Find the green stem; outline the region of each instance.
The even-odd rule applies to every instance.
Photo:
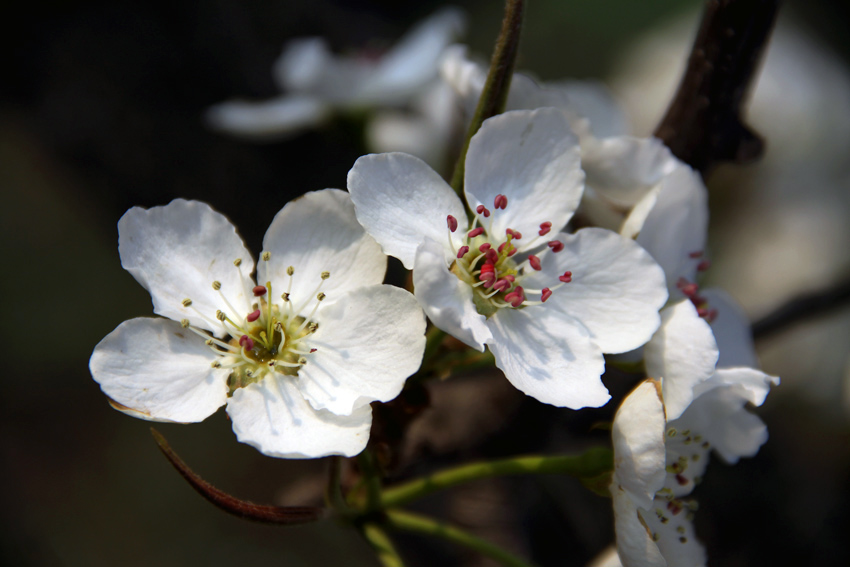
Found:
[[[510,87],[513,72],[518,51],[525,1],[521,0],[506,0],[505,13],[500,33],[495,46],[488,75],[454,170],[451,183],[452,187],[462,198],[465,168],[465,159],[471,139],[485,120],[504,111]]]
[[[582,478],[592,478],[613,470],[613,456],[610,449],[598,447],[590,449],[581,455],[551,456],[532,456],[518,457],[495,461],[468,464],[446,470],[386,489],[381,495],[380,505],[385,508],[402,506],[437,491],[475,480],[499,476],[522,474],[564,474]]]
[[[342,494],[341,485],[341,458],[338,456],[331,456],[329,463],[328,483],[326,487],[325,500],[327,505],[338,512],[345,512],[349,509]]]
[[[380,504],[381,492],[381,479],[375,463],[373,454],[367,448],[358,455],[358,464],[365,483],[367,497],[365,511],[372,511],[378,508]]]
[[[443,539],[464,546],[495,560],[504,566],[515,567],[533,567],[531,564],[499,547],[447,523],[442,522],[423,516],[399,510],[386,510],[387,526],[397,529],[425,534]]]
[[[362,526],[361,531],[363,536],[375,551],[381,564],[385,567],[404,567],[404,563],[394,547],[386,532],[375,524],[370,523]]]

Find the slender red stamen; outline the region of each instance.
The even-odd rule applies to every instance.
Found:
[[[529,263],[534,270],[539,272],[542,268],[540,260],[537,256],[531,254],[528,258]]]
[[[252,312],[253,313],[248,314],[246,318],[248,322],[253,322],[257,320],[260,317],[261,313],[259,309],[256,310]]]
[[[548,222],[541,223],[540,225],[540,229],[538,233],[541,237],[547,234],[551,231],[552,223],[547,221]]]
[[[707,270],[710,268],[711,264],[710,260],[705,259],[707,260],[702,260],[698,265],[696,270],[702,272]]]
[[[571,271],[565,271],[563,275],[559,276],[559,279],[561,282],[568,283],[572,281],[572,275]]]
[[[553,240],[553,241],[548,242],[548,244],[547,244],[554,253],[560,252],[564,248],[564,244],[562,242]]]
[[[264,296],[267,292],[267,291],[266,287],[261,285],[258,285],[253,288],[253,295],[257,297]]]
[[[482,227],[477,227],[469,232],[468,235],[469,238],[473,238],[478,236],[484,233],[484,228]]]
[[[480,252],[485,253],[491,248],[491,244],[489,242],[481,245],[478,248]]]
[[[542,302],[546,302],[552,294],[552,291],[548,288],[543,288],[541,295],[541,300]]]
[[[482,214],[485,218],[489,217],[491,213],[490,212],[484,205],[478,205],[478,207],[476,207],[476,211],[478,214]]]
[[[457,257],[459,259],[463,258],[464,255],[468,253],[470,249],[469,246],[464,245],[458,250]]]
[[[455,232],[458,226],[458,224],[457,219],[453,216],[448,214],[447,219],[447,223],[448,227],[451,232]]]
[[[500,194],[495,197],[494,202],[494,207],[497,209],[505,209],[508,203],[507,197],[502,194]]]

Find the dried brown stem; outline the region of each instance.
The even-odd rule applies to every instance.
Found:
[[[677,92],[655,133],[677,157],[705,175],[719,162],[747,163],[761,156],[764,145],[762,139],[742,122],[740,115],[742,103],[772,29],[778,9],[779,0],[708,0],[699,30],[689,58],[687,67]]]

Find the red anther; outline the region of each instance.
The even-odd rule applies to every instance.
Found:
[[[491,248],[491,244],[489,242],[483,244],[478,247],[479,251],[485,253]]]
[[[698,290],[698,285],[695,283],[688,283],[679,287],[683,294],[687,297],[692,298],[697,296]]]
[[[447,219],[447,223],[448,227],[451,232],[455,232],[458,226],[458,224],[457,219],[453,216],[448,214]]]
[[[486,252],[485,256],[486,260],[491,261],[489,262],[495,263],[498,259],[498,253],[494,250],[491,248]]]
[[[470,249],[469,246],[464,245],[458,250],[457,257],[459,259],[463,258],[464,255],[469,252]]]
[[[502,194],[500,194],[495,197],[494,202],[494,207],[497,209],[505,209],[508,203],[507,197]]]
[[[542,302],[546,302],[552,294],[552,291],[548,288],[543,288],[541,295],[541,300]]]
[[[539,272],[542,268],[540,260],[537,256],[531,254],[528,258],[529,263],[534,270]]]
[[[547,245],[551,248],[554,253],[560,252],[564,248],[564,244],[563,243],[559,241],[554,240],[549,242],[548,243]]]
[[[517,240],[522,238],[522,234],[518,231],[508,228],[506,229],[506,234],[512,236],[514,239],[518,239]]]
[[[491,263],[486,263],[482,265],[480,270],[481,274],[488,273],[492,273],[496,270],[495,269],[494,265]]]
[[[503,242],[498,248],[498,251],[500,254],[508,243],[507,242]]]
[[[485,218],[489,217],[491,213],[490,212],[484,205],[479,205],[476,207],[476,211],[478,214],[482,214]]]
[[[240,337],[239,344],[245,348],[245,349],[251,351],[254,347],[254,343],[252,339],[246,335],[242,335],[242,337]]]
[[[559,280],[564,283],[568,283],[572,281],[572,275],[571,271],[565,271],[563,275],[559,276]]]
[[[246,318],[248,322],[253,322],[257,320],[260,317],[261,313],[259,309],[256,310],[252,312],[253,313],[248,314]]]
[[[483,234],[485,228],[481,227],[477,227],[469,232],[468,235],[469,238],[473,238]]]
[[[255,297],[259,297],[265,295],[267,292],[266,286],[258,285],[253,288],[253,294]]]
[[[540,225],[540,229],[538,233],[541,237],[547,234],[551,231],[552,223],[547,221],[548,222],[541,223]]]
[[[311,348],[310,351],[310,353],[314,353],[318,350],[315,348]]]
[[[521,286],[517,286],[511,293],[505,295],[505,301],[510,303],[512,307],[518,307],[522,304],[525,299],[524,295],[524,291]]]
[[[507,253],[507,256],[510,257],[514,255],[519,250],[513,246],[512,245]]]
[[[682,277],[680,277],[677,282],[676,284],[677,288],[681,289],[686,285],[690,283],[686,278]]]
[[[706,317],[706,321],[710,323],[711,323],[717,318],[718,314],[718,310],[716,308],[714,309],[710,309]]]
[[[689,482],[687,478],[685,477],[680,473],[679,473],[675,475],[675,478],[679,485],[684,486],[688,484]]]
[[[493,285],[493,289],[495,289],[501,292],[507,292],[511,286],[511,282],[506,279],[502,278],[496,281]]]
[[[693,259],[699,258],[702,257],[702,256],[704,252],[700,250],[701,251],[696,251],[689,253],[689,257]]]
[[[705,259],[707,260],[702,260],[697,266],[697,271],[701,271],[700,272],[708,270],[710,268],[711,264],[710,260]]]
[[[672,512],[673,515],[677,515],[681,512],[683,508],[682,507],[678,502],[674,501],[670,501],[667,505],[668,510]]]
[[[513,282],[515,281],[515,277],[514,276],[510,274],[507,274],[503,276],[503,278],[509,280],[507,281]]]
[[[708,308],[704,307],[697,307],[697,312],[699,317],[704,318],[708,316],[709,312]]]

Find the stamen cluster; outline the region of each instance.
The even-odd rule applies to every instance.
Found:
[[[710,323],[716,319],[718,313],[717,309],[710,308],[708,299],[699,294],[699,285],[681,276],[675,285],[693,304],[696,307],[698,315]],[[707,259],[702,259],[697,266],[697,271],[702,272],[706,271],[710,266],[710,261]],[[703,255],[703,251],[697,251],[689,254],[690,259],[700,259]]]
[[[456,250],[451,234],[458,230],[458,221],[454,216],[448,215],[449,242],[457,257],[450,270],[473,288],[473,299],[479,313],[488,317],[505,307],[517,308],[541,304],[547,301],[555,289],[571,281],[572,273],[567,271],[559,277],[560,283],[540,290],[524,288],[520,283],[529,268],[536,271],[543,270],[540,256],[530,254],[519,262],[514,258],[517,253],[544,246],[539,241],[551,231],[552,223],[547,221],[540,224],[537,236],[521,245],[522,233],[511,228],[506,228],[504,237],[494,233],[491,216],[507,208],[508,198],[500,193],[494,199],[494,212],[481,205],[477,206],[472,220],[463,239],[463,244]],[[556,239],[545,243],[555,253],[562,251],[565,245]],[[526,294],[539,295],[540,301],[530,301]]]

